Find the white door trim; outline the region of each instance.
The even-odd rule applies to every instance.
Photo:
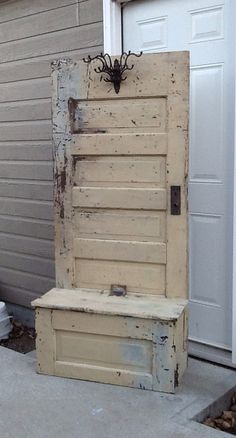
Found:
[[[104,22],[103,26],[104,36],[104,52],[107,52],[113,55],[121,53],[122,47],[122,11],[121,0],[119,2],[112,0],[103,0],[103,16]],[[232,308],[233,317],[232,320],[232,360],[233,364],[236,364],[236,189],[235,191],[236,185],[236,113],[235,115],[235,126],[234,161],[234,199],[233,222],[233,261],[232,259],[233,267],[232,292],[233,301]],[[235,42],[235,54],[236,52],[236,40]],[[236,107],[236,100],[235,102],[235,109]]]
[[[122,48],[122,22],[121,5],[113,0],[103,0],[103,24],[104,46],[104,51],[112,55],[116,55],[121,54]]]
[[[232,320],[232,360],[233,364],[236,364],[236,188],[236,133],[236,110],[235,112],[235,119],[234,142],[234,166],[233,193],[234,197],[233,202],[234,203],[233,210],[233,269],[232,290],[232,313],[233,311]],[[236,88],[236,78],[235,80],[235,90]],[[235,109],[236,107],[236,101],[235,102]],[[235,42],[235,48],[236,46],[236,40]],[[236,64],[235,66],[235,72],[236,70]],[[236,99],[236,95],[235,98]]]
[[[231,352],[223,349],[208,345],[193,341],[189,341],[188,350],[189,355],[190,355],[194,357],[207,360],[214,363],[218,363],[236,369],[236,365],[232,363],[232,356]]]

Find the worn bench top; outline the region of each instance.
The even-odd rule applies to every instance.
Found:
[[[90,313],[137,317],[139,318],[156,319],[167,321],[175,321],[180,317],[188,302],[182,298],[170,299],[159,296],[137,295],[131,294],[124,297],[110,296],[108,292],[101,290],[75,289],[64,289],[54,288],[46,294],[32,302],[33,307],[47,308],[61,310],[66,310]]]

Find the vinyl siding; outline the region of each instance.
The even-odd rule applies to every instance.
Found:
[[[80,58],[88,54],[95,54],[101,51],[103,42],[102,29],[102,0],[36,0],[14,0],[0,4],[0,299],[25,306],[30,306],[30,302],[53,287],[55,274],[54,257],[53,207],[52,200],[53,192],[51,108],[51,73],[50,62],[54,59],[65,56]]]

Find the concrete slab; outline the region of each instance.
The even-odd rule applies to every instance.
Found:
[[[114,386],[39,375],[35,371],[35,359],[27,355],[22,355],[13,351],[0,347],[0,438],[6,438],[14,436],[21,438],[103,438],[111,436],[115,438],[198,438],[214,438],[221,437],[229,438],[230,435],[209,428],[192,421],[191,418],[236,384],[235,371],[195,360],[190,360],[188,369],[182,385],[175,395],[170,395]]]
[[[33,350],[27,353],[26,354],[27,357],[30,357],[35,359],[36,361],[36,350]]]

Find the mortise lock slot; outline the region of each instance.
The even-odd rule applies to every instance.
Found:
[[[180,215],[181,213],[181,186],[171,186],[171,215]]]

